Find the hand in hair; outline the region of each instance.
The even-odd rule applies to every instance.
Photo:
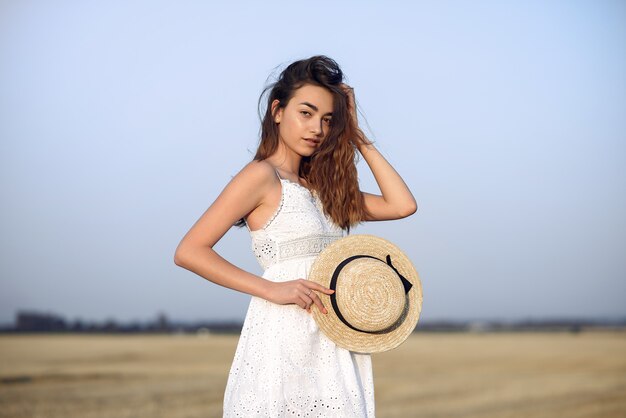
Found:
[[[345,83],[341,83],[340,87],[346,96],[347,100],[348,113],[350,116],[355,134],[355,138],[351,140],[359,150],[363,153],[363,147],[367,145],[372,145],[372,142],[368,140],[362,130],[358,126],[358,119],[356,109],[356,102],[355,98],[354,89]]]
[[[355,103],[354,89],[345,83],[340,83],[340,87],[346,96],[347,98],[348,112],[354,124],[354,127],[357,128],[358,126],[358,121]]]

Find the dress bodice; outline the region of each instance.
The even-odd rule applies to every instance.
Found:
[[[315,256],[321,252],[328,244],[344,236],[344,231],[338,226],[324,213],[321,201],[315,191],[311,191],[305,187],[290,180],[281,178],[278,172],[276,171],[281,183],[281,196],[279,205],[275,212],[266,222],[264,226],[257,230],[251,230],[245,222],[251,236],[252,250],[262,268],[267,269],[273,265],[283,261],[299,258]]]
[[[352,352],[337,345],[321,332],[313,316],[296,303],[281,304],[253,295],[242,327],[224,395],[223,418],[250,417],[298,417],[375,418],[375,402],[372,363],[369,354]],[[261,278],[277,283],[308,278],[320,252],[332,242],[341,238],[344,231],[325,215],[321,202],[317,195],[298,183],[280,178],[281,198],[274,213],[261,228],[250,232],[253,252],[264,270]]]

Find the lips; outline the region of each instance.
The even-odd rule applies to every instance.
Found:
[[[312,144],[317,145],[320,143],[320,140],[311,138],[304,138],[304,140]]]

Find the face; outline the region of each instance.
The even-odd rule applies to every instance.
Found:
[[[286,107],[276,109],[278,105],[277,99],[272,104],[272,110],[276,110],[274,119],[279,125],[280,140],[289,148],[301,155],[311,155],[320,145],[324,140],[329,132],[332,119],[333,101],[332,93],[324,87],[306,84],[295,91],[294,95],[289,101]]]

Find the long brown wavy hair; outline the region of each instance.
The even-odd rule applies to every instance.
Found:
[[[279,130],[271,109],[271,103],[277,99],[279,103],[275,110],[286,107],[296,90],[306,84],[321,86],[331,91],[334,100],[332,121],[327,136],[316,151],[309,157],[303,157],[299,169],[299,176],[305,179],[312,190],[317,192],[323,205],[324,212],[332,219],[334,223],[349,234],[351,227],[364,221],[366,214],[364,200],[359,188],[356,164],[358,157],[356,149],[358,143],[370,143],[349,114],[347,95],[340,86],[344,79],[344,75],[338,64],[332,59],[321,54],[310,58],[293,62],[283,70],[277,80],[265,87],[259,98],[259,117],[262,113],[260,108],[264,95],[268,93],[264,117],[261,121],[261,134],[260,143],[253,160],[261,161],[273,155],[279,145]],[[245,226],[245,220],[242,218],[233,225],[240,227]]]

